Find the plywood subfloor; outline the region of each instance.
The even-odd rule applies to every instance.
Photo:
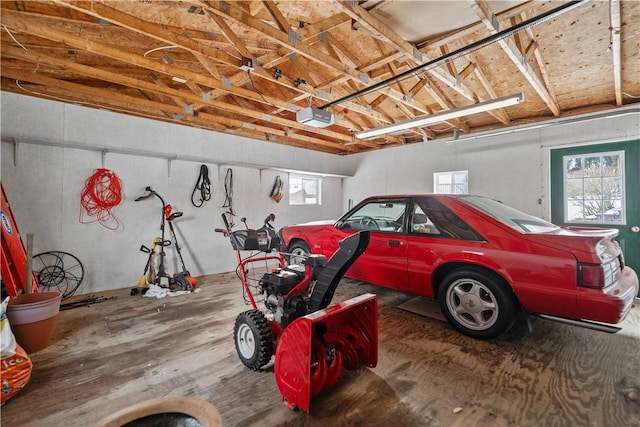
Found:
[[[531,333],[523,321],[499,340],[479,341],[458,334],[445,322],[397,307],[406,303],[416,304],[412,296],[345,279],[333,299],[337,302],[368,291],[378,293],[380,309],[379,325],[380,345],[378,366],[345,373],[338,384],[313,400],[309,414],[291,411],[282,404],[272,370],[256,373],[244,368],[236,356],[231,333],[235,316],[246,308],[242,301],[240,285],[233,273],[201,277],[201,292],[172,298],[156,299],[129,296],[129,288],[100,294],[117,298],[89,306],[59,312],[53,345],[32,355],[34,367],[29,385],[0,409],[3,426],[88,426],[121,409],[149,399],[167,396],[191,396],[206,400],[216,406],[226,426],[525,426],[529,425],[596,426],[640,426],[640,306],[635,306],[620,333],[612,335],[535,319]]]

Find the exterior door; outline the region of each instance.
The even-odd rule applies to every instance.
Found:
[[[640,140],[628,141],[557,149],[551,150],[551,221],[557,225],[578,226],[593,226],[619,229],[618,239],[625,257],[625,263],[640,274]]]

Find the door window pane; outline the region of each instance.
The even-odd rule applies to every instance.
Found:
[[[565,222],[570,223],[605,224],[625,224],[624,177],[624,151],[598,154],[588,154],[563,157],[564,167],[564,176]]]
[[[344,229],[365,230],[391,232],[402,232],[403,228],[406,205],[406,201],[385,201],[383,202],[376,202],[365,204],[347,217],[342,219],[340,226]]]

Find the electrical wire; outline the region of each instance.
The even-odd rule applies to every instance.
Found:
[[[268,104],[277,109],[279,109],[281,108],[276,105],[275,105],[266,99],[265,98],[261,92],[259,91],[255,85],[251,75],[251,71],[247,71],[248,76],[251,84],[253,88],[260,96],[264,102]]]
[[[163,46],[151,49],[145,52],[143,56],[145,57],[150,53],[161,50],[177,48],[180,46],[174,45],[166,45],[168,46]]]
[[[209,171],[207,166],[203,164],[200,168],[200,172],[196,183],[193,190],[191,197],[191,201],[193,205],[197,208],[202,207],[206,201],[210,201],[212,194],[211,187],[211,183],[209,177]],[[197,190],[201,191],[200,192],[200,200],[198,205],[194,200],[194,196]]]
[[[29,50],[15,38],[12,33],[6,26],[7,25],[3,25],[4,30],[6,31],[12,40],[22,48],[25,50]]]
[[[107,169],[101,168],[95,170],[93,174],[86,179],[84,188],[81,193],[80,202],[81,207],[79,221],[82,225],[97,222],[106,228],[112,230],[117,230],[120,226],[120,222],[111,210],[121,203],[122,199],[122,183],[115,173]],[[84,219],[83,213],[96,219],[88,221]]]

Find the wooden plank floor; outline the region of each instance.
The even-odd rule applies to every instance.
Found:
[[[191,396],[206,400],[216,406],[226,426],[526,426],[530,425],[581,426],[640,426],[640,303],[632,311],[620,333],[612,335],[535,319],[531,333],[523,321],[501,339],[480,342],[456,333],[446,322],[405,311],[397,306],[412,300],[412,296],[344,279],[333,301],[340,301],[365,292],[376,292],[379,297],[380,315],[379,320],[380,346],[378,367],[346,372],[334,388],[326,390],[311,402],[310,414],[290,411],[282,404],[272,370],[255,373],[245,368],[237,358],[231,334],[235,316],[244,309],[239,282],[233,273],[200,277],[200,293],[156,299],[129,296],[129,288],[100,294],[117,298],[89,306],[62,311],[58,316],[53,345],[32,355],[34,367],[29,385],[0,409],[3,426],[89,426],[120,409],[148,399],[169,396]]]

